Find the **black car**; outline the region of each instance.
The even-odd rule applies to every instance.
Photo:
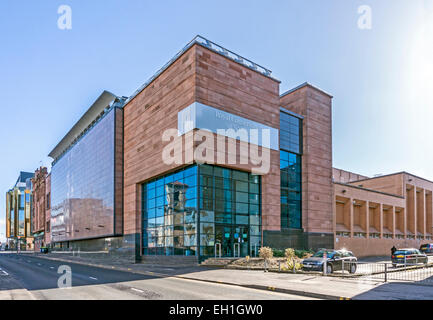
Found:
[[[423,263],[427,264],[428,262],[428,258],[426,254],[422,253],[417,249],[413,248],[407,248],[405,249],[399,249],[396,251],[394,253],[391,257],[393,267],[396,267],[397,265],[412,264]]]
[[[421,253],[428,254],[433,254],[433,244],[425,244],[421,245],[419,250],[420,250]]]
[[[345,270],[355,274],[357,266],[357,259],[352,252],[346,250],[342,250],[322,249],[309,258],[303,260],[302,264],[304,271],[324,271],[324,256],[326,252],[326,273],[330,274],[338,270],[343,270],[343,265]]]

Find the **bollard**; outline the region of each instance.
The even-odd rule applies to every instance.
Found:
[[[281,261],[279,260],[278,263],[278,267],[280,273],[281,271]]]
[[[324,260],[323,265],[323,273],[326,277],[327,273],[327,254],[325,250],[323,257]]]
[[[385,263],[384,266],[384,272],[385,270],[384,275],[384,282],[387,282],[387,263]]]

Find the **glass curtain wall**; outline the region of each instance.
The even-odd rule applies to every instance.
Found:
[[[302,167],[301,163],[302,145],[302,119],[281,111],[280,116],[280,164],[281,186],[281,227],[284,228],[302,229],[302,209],[301,205],[302,185]]]
[[[215,256],[215,244],[218,243],[218,256],[221,250],[221,256],[246,256],[260,247],[261,220],[260,185],[260,177],[244,172],[207,165],[195,165],[171,174],[151,181],[143,185],[143,254],[150,255],[199,255],[203,257]]]
[[[116,213],[114,209],[115,157],[116,108],[112,108],[89,130],[52,166],[51,177],[51,192],[52,198],[51,215],[52,241],[55,242],[94,238],[114,235],[114,221]]]

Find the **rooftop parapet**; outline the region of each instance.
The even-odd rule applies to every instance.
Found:
[[[192,40],[181,50],[161,68],[152,76],[129,97],[125,103],[125,105],[132,100],[142,91],[154,80],[161,74],[184,53],[195,44],[198,44],[212,51],[228,58],[242,65],[267,77],[271,78],[275,80],[271,75],[272,71],[225,48],[199,35],[198,35]]]

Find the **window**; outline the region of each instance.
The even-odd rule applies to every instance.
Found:
[[[51,195],[49,192],[46,196],[46,209],[49,210],[50,208],[50,201]]]
[[[171,174],[151,181],[142,186],[143,194],[143,254],[150,255],[197,255],[206,256],[213,255],[218,231],[222,227],[232,231],[232,236],[241,239],[241,255],[248,255],[252,247],[257,249],[260,242],[261,220],[260,177],[251,175],[250,173],[208,165],[194,165]],[[233,245],[228,244],[231,250]]]
[[[296,117],[284,112],[280,112],[280,148],[289,151],[300,154],[302,153],[302,120]]]
[[[301,221],[302,214],[301,213],[301,191],[302,193],[301,184],[301,156],[282,150],[280,150],[280,163],[281,185],[281,228],[291,228],[300,229],[302,224]]]
[[[143,185],[143,249],[143,253],[149,255],[195,255],[197,244],[197,168],[193,166],[163,177],[157,179]]]
[[[301,166],[302,142],[302,119],[296,117],[284,112],[280,112],[280,164],[281,186],[281,228],[290,228],[301,229],[302,225],[301,194],[302,191],[301,186],[302,177]]]
[[[24,208],[25,204],[24,202],[25,198],[24,199],[24,194],[18,196],[19,198],[19,200],[20,208]]]
[[[18,219],[18,228],[19,226],[18,235],[20,236],[24,236],[25,234],[25,214],[23,209],[21,209],[19,210]]]

